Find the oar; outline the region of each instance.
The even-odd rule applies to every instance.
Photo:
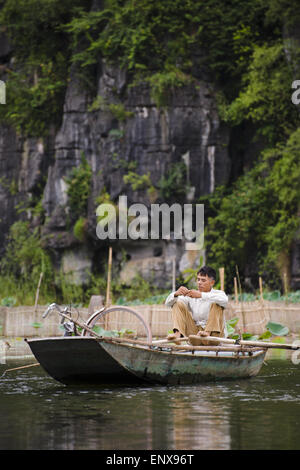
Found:
[[[28,368],[35,366],[37,366],[41,364],[39,363],[33,363],[33,364],[17,367],[16,368],[6,369],[2,375],[0,377],[1,378],[8,372],[21,369]]]
[[[270,348],[289,349],[296,350],[300,348],[300,346],[296,346],[292,344],[285,344],[270,342],[257,341],[253,341],[241,340],[237,341],[233,339],[208,336],[206,336],[190,335],[189,338],[194,338],[198,339],[200,338],[204,340],[220,342],[230,344],[238,344],[248,346],[253,346],[265,348]]]

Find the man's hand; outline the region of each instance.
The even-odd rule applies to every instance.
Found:
[[[202,296],[201,292],[197,290],[189,290],[187,294],[185,294],[189,297],[196,298],[201,298]]]
[[[186,296],[190,292],[189,289],[188,289],[184,286],[180,286],[178,290],[174,293],[175,298],[176,297],[180,295]]]

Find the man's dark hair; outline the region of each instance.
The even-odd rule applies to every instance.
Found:
[[[204,266],[197,272],[197,276],[199,274],[205,276],[207,275],[209,277],[215,280],[216,280],[216,271],[212,268],[208,266]]]

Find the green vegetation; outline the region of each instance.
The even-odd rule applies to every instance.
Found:
[[[129,169],[127,174],[123,176],[124,183],[130,185],[133,191],[138,191],[140,190],[145,191],[151,203],[155,202],[158,196],[158,192],[156,188],[152,183],[151,179],[150,172],[144,175],[140,175],[135,172]]]
[[[270,45],[255,46],[251,58],[247,72],[243,77],[243,85],[238,97],[227,106],[221,100],[219,108],[220,116],[226,121],[234,125],[238,125],[245,120],[259,123],[258,130],[258,135],[262,135],[272,144],[286,139],[299,123],[299,120],[297,108],[291,103],[291,84],[293,80],[293,73],[287,62],[282,40]]]
[[[63,101],[69,73],[71,55],[68,34],[62,30],[62,25],[70,21],[76,13],[78,7],[88,6],[88,2],[80,0],[67,0],[63,2],[56,0],[6,0],[0,13],[0,26],[8,36],[14,48],[14,60],[13,69],[4,69],[3,73],[7,84],[7,104],[0,107],[0,120],[11,124],[20,134],[28,136],[41,136],[47,134],[51,125],[58,125],[61,121]]]
[[[71,214],[74,219],[81,216],[85,216],[87,212],[87,207],[89,195],[91,190],[92,170],[85,157],[83,153],[81,157],[81,162],[79,166],[74,168],[68,178],[66,178],[66,182],[68,185],[67,193],[68,197],[68,203],[71,210]]]
[[[99,195],[99,196],[96,197],[95,202],[96,206],[103,204],[113,204],[112,200],[111,199],[110,195],[107,190],[105,186],[104,186],[101,191]]]
[[[28,222],[15,222],[11,227],[5,256],[1,259],[0,294],[0,302],[1,306],[34,305],[36,293],[41,271],[43,275],[39,293],[39,304],[43,305],[54,302],[76,305],[88,306],[91,296],[98,292],[106,293],[107,273],[107,266],[103,266],[103,273],[91,274],[91,279],[88,286],[79,286],[68,282],[62,272],[56,273],[49,255],[43,247],[41,239],[37,230],[31,230]],[[148,282],[138,276],[133,280],[130,286],[121,283],[115,276],[112,281],[111,288],[112,301],[119,304],[123,303],[126,296],[126,302],[150,302],[154,303],[157,295],[168,294],[161,289],[155,288]]]
[[[13,126],[20,135],[29,136],[42,136],[47,134],[51,125],[56,121],[60,123],[63,102],[66,85],[66,80],[65,59],[61,54],[57,54],[56,61],[56,65],[51,61],[41,64],[33,61],[22,66],[22,73],[13,71],[9,71],[7,82],[7,105],[0,107],[0,120],[4,121]],[[35,81],[34,77],[38,77]]]
[[[129,171],[123,178],[125,184],[129,184],[134,192],[135,191],[142,189],[147,189],[151,187],[152,185],[150,174],[149,171],[147,174],[141,175],[138,174],[132,171]]]
[[[142,83],[149,85],[152,98],[159,107],[165,107],[176,101],[176,92],[186,86],[199,93],[201,79],[212,84],[211,96],[215,94],[221,120],[237,134],[244,129],[254,129],[258,150],[250,167],[239,169],[240,174],[226,187],[219,187],[210,195],[200,199],[206,206],[205,239],[209,263],[218,268],[224,265],[227,279],[232,279],[238,266],[243,280],[246,267],[261,274],[270,289],[281,289],[281,272],[290,270],[289,261],[293,243],[298,236],[299,219],[300,123],[297,108],[291,101],[291,85],[295,68],[293,61],[299,61],[299,51],[293,42],[284,39],[300,19],[300,12],[296,0],[202,0],[105,0],[101,11],[89,11],[92,3],[81,0],[1,0],[0,26],[10,39],[14,49],[10,68],[1,65],[0,78],[7,82],[7,104],[0,107],[0,121],[12,125],[22,137],[45,135],[52,127],[60,125],[66,88],[70,75],[70,66],[75,63],[77,73],[89,86],[91,102],[95,96],[96,66],[100,58],[127,71],[127,87]],[[20,222],[12,226],[6,255],[2,261],[3,299],[11,296],[15,279],[23,279],[18,286],[24,292],[34,292],[40,271],[45,270],[48,285],[55,290],[57,285],[48,253],[42,246],[39,231],[31,231]],[[128,165],[121,157],[113,159],[114,168],[118,165],[128,172],[123,180],[134,190],[144,190],[152,201],[159,195],[166,200],[185,201],[187,188],[186,169],[183,165],[171,166],[155,188],[149,174],[139,175],[133,161]],[[92,171],[83,155],[81,163],[67,178],[69,203],[75,236],[83,242]],[[97,96],[88,111],[101,109],[109,112],[117,119],[119,128],[109,129],[110,139],[122,142],[126,137],[122,124],[133,115],[125,107],[115,89],[114,103],[108,103],[105,97]],[[17,208],[24,218],[28,207],[33,215],[42,215],[41,197],[36,195]],[[1,183],[13,195],[19,195],[16,180],[7,181],[1,177]],[[99,201],[111,200],[106,190],[99,197]],[[241,157],[250,143],[249,138],[241,150]],[[74,295],[82,299],[85,294],[78,289]],[[70,287],[60,287],[66,293]]]
[[[188,188],[187,179],[187,168],[184,162],[181,162],[171,165],[166,174],[162,176],[158,184],[160,195],[164,200],[169,201],[175,200],[177,202],[182,201],[185,199]]]
[[[235,275],[236,264],[242,272],[250,261],[257,265],[257,271],[267,277],[270,287],[280,288],[278,276],[286,267],[293,241],[296,235],[299,224],[298,210],[300,201],[299,183],[300,173],[300,128],[290,136],[286,144],[278,144],[275,148],[264,151],[260,162],[254,168],[238,179],[230,192],[224,188],[220,188],[210,197],[206,199],[209,215],[207,223],[207,242],[210,248],[209,260],[212,264],[217,260],[218,266],[225,266],[227,277],[232,280]]]
[[[109,0],[102,11],[82,12],[67,25],[66,30],[72,35],[74,48],[80,49],[72,58],[84,68],[96,63],[100,52],[110,62],[116,62],[129,71],[135,83],[140,80],[149,81],[152,88],[152,93],[158,102],[164,103],[164,94],[168,95],[171,90],[193,81],[196,69],[208,67],[216,79],[228,83],[233,88],[232,78],[238,80],[253,49],[254,44],[264,42],[260,34],[268,6],[259,0],[232,0],[226,3],[221,0],[211,0],[204,2],[195,2],[191,0],[166,0],[162,3],[158,0],[147,0],[127,1]],[[274,32],[265,28],[264,37],[274,37]],[[80,47],[83,41],[85,47]],[[275,34],[280,34],[279,29]]]
[[[88,108],[89,112],[97,111],[99,110],[109,112],[115,117],[118,121],[123,122],[134,115],[134,113],[130,111],[127,111],[122,103],[108,103],[107,100],[100,95],[97,95],[97,96],[93,102]]]
[[[16,299],[13,297],[4,297],[1,301],[1,306],[11,307],[15,305],[16,303]]]
[[[5,256],[1,259],[0,294],[2,301],[11,305],[17,302],[22,298],[25,304],[30,300],[34,302],[34,294],[36,290],[41,272],[43,272],[43,281],[40,292],[41,300],[50,294],[54,295],[54,273],[51,260],[49,255],[42,246],[41,240],[37,229],[31,231],[28,222],[18,221],[11,226]]]
[[[149,77],[147,77],[147,81],[149,82],[151,90],[151,96],[158,107],[162,108],[167,106],[170,102],[172,95],[174,95],[177,89],[191,84],[195,84],[195,80],[193,80],[191,76],[183,72],[175,66],[166,66],[166,68],[164,71],[155,73]]]
[[[119,337],[136,338],[137,340],[137,332],[134,330],[123,328],[119,330],[107,330],[103,328],[98,325],[93,326],[93,331],[100,336],[105,337]],[[79,332],[80,331],[82,329],[78,328]]]
[[[271,322],[273,321],[268,322],[265,326],[266,330],[260,335],[253,335],[250,333],[242,333],[241,336],[235,329],[239,321],[239,317],[234,317],[226,322],[226,326],[228,337],[232,339],[240,339],[240,336],[242,340],[251,341],[258,341],[256,340],[264,341],[285,342],[283,336],[289,335],[289,328],[277,322]],[[274,334],[275,338],[271,338]]]
[[[149,282],[144,279],[139,275],[136,275],[134,279],[131,280],[130,286],[118,282],[116,283],[112,283],[112,290],[114,299],[117,305],[134,305],[145,304],[164,303],[169,291],[154,286]]]
[[[85,239],[86,233],[86,229],[87,219],[83,217],[80,217],[76,222],[73,229],[74,236],[80,241],[83,242]]]
[[[274,322],[270,321],[266,326],[267,330],[272,334],[278,336],[285,336],[289,334],[289,328],[277,322]]]

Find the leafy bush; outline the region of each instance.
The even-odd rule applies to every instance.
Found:
[[[236,125],[245,120],[250,120],[255,123],[259,123],[258,129],[258,133],[264,136],[272,143],[282,140],[289,136],[291,132],[299,122],[298,113],[297,108],[291,103],[291,84],[293,80],[293,73],[286,60],[285,49],[287,46],[280,40],[276,44],[259,46],[255,46],[248,70],[243,79],[243,86],[237,98],[227,107],[221,106],[219,109],[221,116],[225,121],[230,122]]]
[[[105,98],[100,95],[97,95],[97,96],[93,102],[88,108],[89,112],[101,110],[101,111],[105,111],[109,112],[119,121],[123,122],[127,119],[135,115],[134,114],[134,113],[126,110],[124,105],[121,103],[109,103]]]
[[[8,241],[5,254],[1,261],[0,293],[0,297],[4,297],[3,301],[9,299],[13,294],[17,303],[25,304],[29,302],[34,304],[34,298],[41,272],[43,272],[43,279],[40,290],[40,298],[45,299],[48,295],[55,296],[54,281],[54,272],[49,254],[44,249],[37,229],[31,230],[28,222],[19,221],[14,223],[10,229]]]
[[[242,272],[251,259],[257,270],[264,273],[264,279],[274,288],[278,287],[279,274],[283,268],[282,262],[284,253],[288,253],[299,225],[298,209],[300,202],[299,182],[300,178],[300,128],[291,135],[286,144],[281,144],[264,152],[261,159],[254,168],[244,175],[234,184],[230,193],[223,188],[218,188],[215,193],[206,199],[209,215],[206,227],[206,241],[209,247],[209,262],[216,263],[216,267],[225,265],[226,275],[233,280],[236,264]]]
[[[158,108],[167,106],[170,102],[170,98],[177,90],[177,89],[195,82],[190,75],[183,72],[179,69],[173,66],[168,66],[165,70],[155,73],[146,80],[150,83],[151,91],[151,95]]]
[[[258,0],[247,0],[225,3],[221,0],[209,0],[205,2],[196,2],[189,0],[144,0],[119,2],[118,0],[110,0],[101,11],[82,12],[74,17],[65,28],[72,37],[74,50],[79,51],[72,57],[82,68],[98,62],[99,53],[111,62],[127,69],[135,83],[141,80],[149,79],[153,95],[159,103],[164,100],[168,87],[175,88],[190,81],[192,77],[197,79],[197,71],[209,68],[215,81],[229,82],[232,89],[232,80],[238,81],[252,52],[254,44],[262,40],[259,35],[263,26],[264,16],[268,7]],[[271,33],[265,28],[264,41]],[[277,33],[272,30],[271,34],[273,38]]]
[[[70,21],[77,12],[76,7],[88,5],[82,0],[67,0],[63,2],[56,0],[6,0],[0,12],[0,26],[8,36],[13,47],[14,62],[12,69],[6,69],[4,78],[7,83],[7,105],[0,107],[0,119],[12,125],[21,134],[28,136],[41,136],[48,133],[50,125],[60,125],[65,91],[67,85],[71,53],[68,46],[69,40],[68,34],[61,29],[62,24]]]
[[[15,305],[16,303],[16,299],[13,297],[6,297],[1,300],[1,304],[2,306],[11,307]]]
[[[83,217],[80,217],[76,222],[73,229],[74,236],[80,241],[83,242],[84,240],[86,235],[86,231],[87,219]]]
[[[23,278],[38,281],[41,272],[44,272],[44,279],[51,280],[53,273],[52,266],[49,255],[45,251],[42,246],[37,229],[30,231],[29,222],[24,222],[20,221],[14,223],[10,228],[9,237],[5,256],[1,262],[2,269],[8,273],[11,273],[21,275]]]
[[[123,180],[125,184],[129,184],[134,192],[135,191],[142,189],[147,189],[151,187],[152,185],[150,174],[149,171],[147,174],[141,175],[138,174],[132,171],[129,171],[128,174],[124,175]]]
[[[71,210],[73,218],[81,217],[86,215],[87,211],[88,198],[90,194],[91,188],[92,174],[92,170],[85,157],[82,153],[81,163],[78,167],[74,167],[69,177],[66,178],[66,182],[68,185],[67,193],[69,206]]]
[[[0,119],[13,126],[19,134],[26,136],[43,136],[47,134],[52,123],[58,124],[61,122],[62,108],[66,86],[66,78],[65,59],[62,54],[58,53],[54,61],[46,60],[42,63],[31,61],[22,66],[21,71],[10,71],[7,81],[7,105],[0,108]]]
[[[187,168],[184,162],[181,162],[171,165],[166,174],[161,177],[158,183],[158,186],[161,197],[165,200],[169,201],[175,199],[177,202],[185,198],[188,189],[187,180]]]

